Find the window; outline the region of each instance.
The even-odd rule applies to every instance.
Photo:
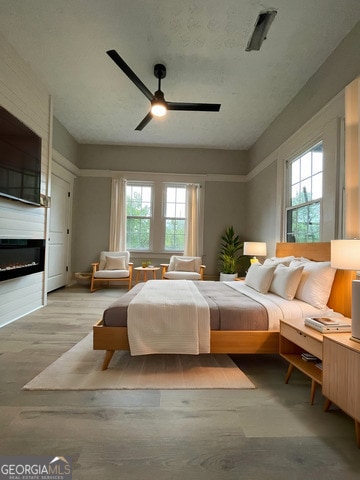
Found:
[[[150,185],[131,184],[126,186],[127,212],[127,230],[126,241],[127,249],[132,250],[150,250],[151,242],[151,226],[153,213],[152,186]]]
[[[286,237],[288,242],[316,242],[320,241],[321,218],[321,205],[323,186],[323,144],[322,141],[287,164],[288,172],[288,198],[286,212]]]
[[[165,231],[165,251],[183,251],[185,244],[185,232],[186,210],[186,186],[166,186],[165,189],[164,215]]]
[[[202,245],[202,233],[200,229],[203,217],[203,198],[200,193],[201,184],[192,182],[186,183],[173,178],[159,179],[154,176],[151,180],[127,179],[126,184],[126,249],[141,255],[146,252],[157,255],[161,258],[166,254],[182,253],[185,249],[186,233],[188,226],[186,222],[190,221],[190,227],[197,228],[195,232],[189,229],[193,237],[197,235],[198,245]],[[187,212],[190,205],[186,205],[188,201],[196,203],[191,208],[190,219],[187,218]],[[188,191],[188,185],[191,185],[191,195]],[[191,214],[196,216],[196,222],[194,227],[194,219]],[[197,193],[193,195],[194,188]],[[196,215],[192,212],[196,211]]]

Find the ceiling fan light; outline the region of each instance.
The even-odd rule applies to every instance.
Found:
[[[159,117],[163,117],[166,114],[167,110],[166,106],[164,103],[160,102],[154,102],[152,105],[151,109],[151,113],[155,116]]]

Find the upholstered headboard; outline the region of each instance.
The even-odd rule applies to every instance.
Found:
[[[334,310],[348,317],[351,317],[351,282],[355,277],[355,272],[341,270],[337,270],[328,303],[328,306]],[[276,256],[283,257],[293,255],[297,258],[302,256],[315,261],[330,261],[331,246],[330,242],[319,242],[315,243],[276,243]]]

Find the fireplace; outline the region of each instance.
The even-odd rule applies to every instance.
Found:
[[[44,271],[45,247],[45,240],[41,239],[0,239],[0,281],[16,278],[35,273]]]

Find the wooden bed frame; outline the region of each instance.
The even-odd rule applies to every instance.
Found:
[[[232,354],[270,354],[279,352],[279,331],[217,331],[211,331],[210,348],[211,353]],[[102,369],[106,370],[116,350],[130,350],[126,327],[104,327],[101,319],[93,328],[93,350],[106,350]],[[328,304],[330,308],[347,316],[351,317],[351,282],[354,277],[354,272],[337,270]],[[315,261],[330,261],[330,242],[322,242],[318,243],[276,243],[276,256],[281,257],[292,255],[298,257],[302,256]]]

